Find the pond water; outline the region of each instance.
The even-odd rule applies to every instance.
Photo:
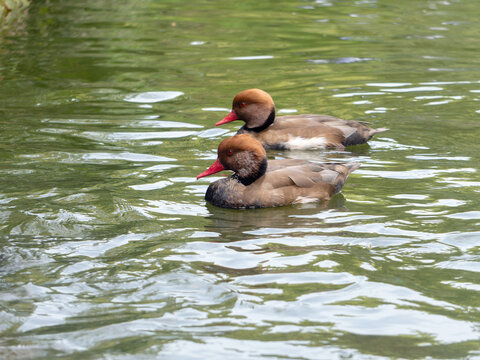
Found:
[[[480,113],[479,2],[475,0],[423,1],[374,0],[184,1],[43,0],[35,2],[0,29],[0,185],[0,357],[6,359],[294,359],[480,358],[480,196],[479,163]],[[269,152],[269,157],[362,162],[362,167],[350,176],[343,190],[327,204],[310,204],[242,211],[220,209],[205,203],[204,196],[208,183],[220,177],[194,178],[215,160],[218,143],[235,132],[241,124],[237,121],[215,129],[214,124],[226,115],[236,92],[256,86],[271,93],[281,113],[322,113],[390,128],[368,144],[341,151]]]

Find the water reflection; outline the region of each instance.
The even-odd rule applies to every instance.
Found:
[[[76,5],[36,1],[0,34],[1,122],[0,221],[0,353],[7,359],[56,358],[140,359],[144,358],[243,359],[295,358],[302,359],[470,358],[478,356],[479,260],[478,162],[479,60],[471,52],[478,39],[478,1],[464,0],[458,2],[332,1],[283,2],[278,4],[230,2],[189,3],[179,2],[116,2],[101,0]],[[195,182],[195,176],[215,159],[218,141],[237,132],[238,122],[215,128],[219,113],[229,112],[230,94],[252,87],[266,88],[277,100],[279,113],[323,113],[391,128],[389,132],[367,144],[340,151],[269,152],[270,158],[301,158],[317,161],[360,161],[362,166],[330,202],[241,211],[218,208],[205,203],[204,196],[209,180]]]
[[[209,214],[206,230],[209,231],[216,229],[222,233],[223,228],[226,232],[221,237],[230,241],[235,241],[237,237],[242,238],[242,229],[265,229],[265,233],[268,234],[275,228],[284,228],[286,232],[296,232],[295,228],[318,226],[319,225],[312,222],[309,216],[330,209],[342,209],[345,203],[345,199],[342,194],[338,194],[329,201],[329,202],[288,206],[285,207],[247,210],[236,210],[219,208],[210,204],[206,204]],[[293,220],[291,216],[302,217],[305,221]],[[231,229],[239,229],[234,234],[230,233]]]
[[[128,102],[141,103],[153,103],[170,100],[174,99],[180,96],[184,95],[184,93],[179,91],[158,91],[154,92],[148,92],[131,95],[126,96],[124,100]]]

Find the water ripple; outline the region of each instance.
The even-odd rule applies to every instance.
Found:
[[[29,7],[24,17],[10,23],[0,53],[2,120],[0,216],[0,354],[11,360],[32,358],[167,359],[369,359],[478,358],[480,272],[477,144],[480,84],[475,46],[478,36],[478,3],[437,1],[382,4],[375,0],[309,0],[273,7],[261,2],[236,3],[219,2],[175,3],[157,1],[125,2],[83,2],[81,7],[49,2]],[[227,127],[214,127],[219,115],[228,113],[233,95],[246,87],[262,87],[273,95],[279,113],[323,113],[391,129],[363,145],[323,151],[268,151],[269,158],[300,158],[314,161],[361,162],[363,166],[349,177],[342,191],[328,202],[243,211],[217,208],[203,200],[209,183],[222,177],[194,180],[216,157],[219,140],[234,134],[240,123]]]
[[[165,101],[174,99],[180,96],[184,95],[184,93],[179,91],[157,91],[153,92],[147,92],[129,95],[123,99],[128,102],[141,103],[153,103]]]

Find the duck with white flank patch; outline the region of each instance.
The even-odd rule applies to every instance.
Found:
[[[251,89],[243,91],[236,95],[233,101],[232,110],[224,119],[218,122],[217,126],[239,119],[244,121],[245,125],[236,134],[248,133],[258,140],[267,149],[292,150],[297,149],[301,150],[333,148],[343,149],[347,146],[366,143],[373,135],[388,130],[384,128],[374,129],[358,121],[349,121],[326,115],[315,115],[311,114],[297,115],[275,116],[275,107],[272,97],[265,91],[258,89]]]
[[[223,140],[218,147],[218,159],[205,171],[198,175],[197,179],[225,170],[232,170],[234,174],[226,178],[218,180],[210,184],[205,195],[205,199],[214,205],[227,208],[255,208],[280,206],[297,203],[328,200],[342,189],[348,175],[361,165],[357,163],[319,163],[297,159],[267,160],[265,149],[255,138],[248,134],[240,134]]]

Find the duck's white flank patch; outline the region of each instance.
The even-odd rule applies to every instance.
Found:
[[[293,150],[293,149],[297,150],[316,149],[325,149],[327,144],[326,138],[322,137],[305,138],[301,137],[295,137],[291,136],[287,144],[288,148]]]
[[[297,197],[293,203],[295,204],[304,203],[308,203],[318,201],[318,199],[317,198],[313,198],[300,196],[298,197]]]

